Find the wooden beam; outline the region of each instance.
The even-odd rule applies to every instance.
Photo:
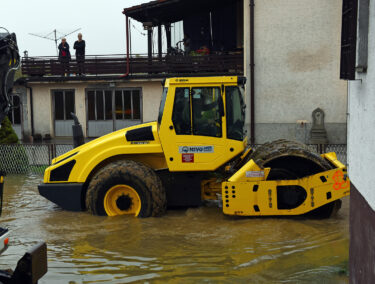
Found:
[[[171,27],[170,23],[166,24],[165,25],[166,34],[167,44],[167,49],[168,51],[171,46]]]
[[[158,25],[158,54],[160,61],[162,58],[162,34],[161,25]]]

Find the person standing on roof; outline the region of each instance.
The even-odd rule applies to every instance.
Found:
[[[74,42],[74,47],[73,47],[76,51],[76,57],[78,69],[78,73],[80,76],[84,75],[84,71],[85,53],[85,46],[86,48],[85,42],[82,38],[82,34],[80,33],[78,33],[78,40]]]
[[[69,49],[69,45],[66,41],[66,38],[62,38],[61,42],[58,47],[59,53],[59,57],[58,55],[59,60],[63,67],[62,77],[63,75],[64,77],[64,73],[68,73],[67,74],[68,77],[70,72],[69,62],[71,58],[70,50]]]

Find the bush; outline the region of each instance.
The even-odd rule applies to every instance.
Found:
[[[19,144],[18,138],[12,127],[8,117],[6,117],[1,124],[0,135],[0,171],[8,173],[24,173],[28,172],[29,163],[27,155],[23,145]]]
[[[13,129],[10,121],[8,117],[6,116],[3,120],[1,124],[0,133],[0,144],[12,144],[19,143],[19,140],[16,134]]]

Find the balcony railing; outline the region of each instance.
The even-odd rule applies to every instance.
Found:
[[[232,54],[215,54],[194,56],[176,55],[164,55],[161,57],[154,57],[150,58],[145,55],[131,55],[129,61],[129,75],[144,75],[150,77],[164,76],[170,74],[190,74],[194,75],[203,74],[211,75],[222,74],[238,75],[243,74],[243,53],[234,53]],[[57,57],[24,57],[22,60],[22,72],[24,76],[35,76],[39,77],[54,76],[62,76],[67,70],[72,74],[78,73],[78,64],[73,56],[67,66],[60,62]],[[86,56],[84,64],[84,73],[91,76],[114,75],[120,75],[127,72],[127,60],[126,55],[102,55],[98,56]]]

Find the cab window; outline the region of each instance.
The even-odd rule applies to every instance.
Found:
[[[196,135],[218,137],[222,137],[222,122],[219,109],[219,105],[218,101],[221,94],[220,87],[196,87],[191,89],[192,106],[193,122],[193,134]]]
[[[158,123],[161,124],[165,104],[168,91],[168,88],[164,87],[163,90],[162,96],[159,109],[158,119]]]
[[[230,139],[238,140],[242,141],[244,137],[244,124],[245,120],[244,103],[242,98],[242,94],[237,86],[232,86],[230,87],[226,87],[226,111],[227,133],[227,138]]]
[[[176,88],[175,95],[173,111],[172,117],[172,121],[177,135],[187,135],[191,134],[191,127],[190,104],[190,92],[189,88]]]

